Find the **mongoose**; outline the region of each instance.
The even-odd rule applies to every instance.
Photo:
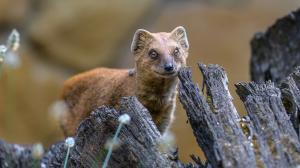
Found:
[[[131,46],[131,51],[134,57],[135,65],[133,70],[101,68],[97,68],[77,75],[67,80],[64,84],[62,98],[66,103],[70,111],[62,118],[61,123],[62,128],[66,136],[74,135],[80,122],[90,114],[93,109],[103,105],[110,106],[118,108],[121,97],[130,96],[136,96],[141,103],[148,109],[159,131],[163,133],[167,130],[173,118],[176,102],[177,86],[178,82],[177,73],[181,66],[185,66],[188,53],[189,45],[186,32],[184,28],[180,26],[168,33],[165,32],[153,33],[143,29],[139,29],[135,32]]]

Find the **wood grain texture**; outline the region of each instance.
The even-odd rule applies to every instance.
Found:
[[[187,113],[189,121],[192,127],[199,146],[203,149],[207,159],[213,167],[255,167],[255,157],[254,153],[251,149],[250,143],[244,134],[239,124],[240,118],[232,102],[232,98],[228,90],[227,82],[228,83],[227,77],[223,69],[217,65],[212,65],[206,66],[200,63],[200,69],[201,69],[207,90],[207,96],[205,97],[196,84],[191,81],[191,71],[188,69],[183,69],[179,75],[180,82],[179,97],[182,104]]]

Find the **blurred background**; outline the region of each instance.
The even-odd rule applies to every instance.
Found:
[[[77,73],[100,66],[119,68],[129,68],[133,66],[133,59],[129,51],[132,38],[136,29],[143,28],[153,32],[170,31],[177,26],[182,25],[187,29],[190,45],[190,53],[187,64],[192,67],[195,81],[202,84],[201,76],[197,67],[196,62],[219,64],[225,68],[229,77],[229,83],[235,104],[241,114],[246,113],[236,94],[233,84],[242,81],[249,81],[250,40],[256,32],[264,31],[279,18],[298,8],[300,4],[298,0],[174,0],[112,0],[108,1],[100,0],[0,0],[0,44],[5,42],[7,37],[14,27],[21,33],[21,45],[18,55],[19,61],[12,65],[5,65],[0,80],[0,138],[10,143],[30,144],[40,142],[47,146],[63,138],[57,121],[56,106],[60,96],[64,80]],[[180,158],[184,161],[190,161],[189,154],[202,155],[193,135],[185,114],[180,103],[178,103],[176,118],[172,128],[179,150]]]

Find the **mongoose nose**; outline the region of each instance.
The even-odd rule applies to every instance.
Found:
[[[167,63],[167,65],[166,63],[164,67],[165,71],[170,72],[172,72],[174,69],[174,67],[172,63]]]

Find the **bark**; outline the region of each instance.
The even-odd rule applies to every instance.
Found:
[[[282,94],[282,100],[285,108],[296,131],[299,137],[300,129],[300,82],[300,67],[297,67],[295,71],[291,74],[284,80],[282,82],[280,86]]]
[[[178,160],[177,149],[169,147],[163,150],[165,143],[160,134],[147,110],[141,105],[135,97],[128,97],[122,99],[120,111],[116,111],[114,108],[100,107],[94,110],[91,115],[82,122],[78,128],[76,136],[74,136],[75,142],[75,146],[71,148],[68,163],[68,167],[77,167],[75,168],[87,167],[92,168],[101,166],[107,153],[106,144],[113,136],[119,124],[118,117],[122,114],[127,113],[131,118],[130,124],[123,126],[119,135],[119,146],[113,151],[112,156],[109,162],[109,167],[138,167],[169,168],[167,167],[189,168],[204,167],[201,162],[199,165],[183,164]],[[19,145],[11,145],[4,142],[0,143],[0,161],[2,167],[45,167],[50,168],[63,167],[67,152],[67,148],[63,141],[61,141],[51,146],[47,152],[43,155],[42,159],[34,159],[31,152],[31,148],[26,148]]]
[[[251,149],[250,144],[243,132],[239,124],[240,118],[232,102],[232,98],[228,90],[227,82],[228,83],[227,77],[224,71],[221,67],[214,65],[210,65],[207,67],[202,64],[200,66],[207,90],[207,97],[205,98],[196,84],[191,81],[191,71],[188,69],[184,69],[180,72],[179,77],[180,81],[181,81],[179,89],[179,97],[182,104],[187,113],[189,121],[193,129],[196,138],[199,145],[203,150],[210,164],[214,167],[255,167],[255,157],[254,153]]]
[[[240,83],[236,85],[238,93],[242,100],[245,105],[249,117],[253,124],[253,128],[254,135],[252,138],[252,142],[256,151],[257,158],[259,158],[257,161],[258,165],[262,165],[264,167],[295,167],[300,164],[300,144],[298,140],[298,137],[286,112],[284,108],[283,104],[281,100],[281,94],[280,89],[275,87],[273,82],[269,82],[258,84],[252,82],[248,84],[244,83]]]
[[[271,82],[265,82],[258,84],[253,82],[236,84],[237,91],[247,110],[248,116],[240,119],[233,105],[232,100],[227,85],[228,81],[225,73],[223,69],[216,65],[212,65],[206,66],[202,64],[200,65],[207,92],[206,98],[197,86],[191,79],[191,71],[187,68],[183,69],[179,75],[180,82],[179,93],[180,100],[186,111],[198,143],[203,150],[210,164],[214,167],[294,167],[300,166],[300,145],[298,137],[283,104],[281,90]],[[289,76],[297,74],[296,72]]]
[[[266,33],[257,33],[254,37],[251,42],[251,49],[252,53],[251,60],[251,76],[252,80],[258,83],[263,82],[270,80],[274,82],[276,86],[279,86],[281,90],[283,102],[287,112],[291,119],[293,125],[298,135],[299,135],[300,116],[299,110],[300,104],[300,100],[299,83],[299,68],[295,70],[297,66],[300,66],[300,32],[299,34],[300,26],[300,9],[295,11],[282,18],[277,20],[274,25],[267,29]]]
[[[300,26],[300,9],[296,10],[298,11],[293,12],[282,18],[277,20],[275,24],[268,28],[265,33],[257,33],[254,37],[251,42],[251,79],[256,82],[263,82],[269,80],[273,81],[277,85],[291,73],[293,72],[294,68],[300,65],[300,32],[299,34]]]
[[[33,167],[39,167],[40,161],[41,160],[33,155],[32,154],[32,146],[24,146],[16,144],[8,144],[3,141],[0,141],[0,167],[3,168],[9,168],[13,167],[14,168]]]
[[[160,167],[164,168],[171,167],[184,167],[184,165],[179,162],[177,156],[159,151],[159,147],[161,139],[161,135],[154,124],[148,111],[139,103],[135,97],[131,97],[122,99],[121,110],[117,111],[112,108],[102,107],[97,109],[85,120],[80,125],[77,131],[77,135],[75,137],[75,147],[71,148],[69,163],[68,162],[69,167],[101,167],[103,161],[107,152],[105,145],[110,138],[112,138],[118,125],[118,117],[122,114],[127,113],[131,118],[130,124],[124,126],[121,130],[119,137],[119,147],[115,149],[109,162],[109,167]],[[66,153],[66,148],[62,142],[51,147],[49,151],[42,160],[42,164],[44,164],[48,167],[60,167],[64,160]]]

